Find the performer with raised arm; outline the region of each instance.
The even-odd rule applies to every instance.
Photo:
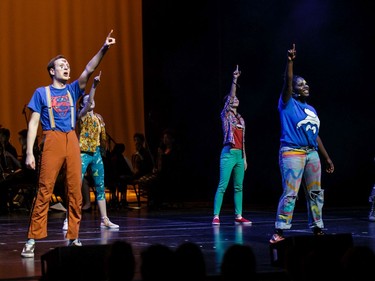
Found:
[[[81,191],[82,177],[82,169],[79,142],[75,131],[76,115],[76,102],[84,94],[85,88],[90,77],[99,64],[111,45],[116,43],[111,30],[101,48],[88,63],[78,79],[69,84],[70,74],[70,65],[67,59],[61,55],[52,58],[48,64],[47,69],[52,81],[51,85],[37,88],[27,106],[32,112],[28,125],[26,166],[34,170],[36,166],[33,150],[38,128],[40,122],[42,126],[43,134],[41,142],[43,143],[38,188],[31,212],[30,222],[27,237],[28,239],[21,253],[22,257],[29,258],[34,257],[35,240],[47,237],[47,222],[49,205],[56,179],[62,166],[66,164],[67,211],[69,226],[66,235],[70,246],[81,246],[79,239],[79,230],[81,218],[82,195]]]

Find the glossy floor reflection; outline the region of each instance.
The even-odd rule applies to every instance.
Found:
[[[90,245],[109,244],[117,240],[124,240],[131,243],[137,260],[137,267],[135,280],[140,280],[139,267],[139,260],[140,252],[146,247],[152,244],[161,243],[173,248],[185,241],[190,241],[198,244],[205,255],[208,275],[215,275],[219,273],[221,260],[226,249],[234,243],[249,244],[254,248],[257,257],[258,271],[263,272],[280,271],[280,268],[271,265],[270,251],[268,242],[273,230],[275,213],[272,208],[258,207],[245,207],[244,217],[253,221],[252,226],[235,225],[231,207],[224,208],[221,215],[221,226],[211,226],[212,215],[211,202],[206,203],[188,203],[178,208],[168,208],[163,210],[149,212],[146,207],[125,209],[108,210],[110,219],[115,223],[120,225],[120,230],[101,230],[98,211],[94,209],[89,212],[84,212],[80,233],[80,239],[84,245]],[[39,280],[42,274],[41,267],[41,256],[54,248],[67,245],[62,228],[65,212],[53,211],[49,212],[48,235],[46,239],[37,241],[34,259],[21,258],[20,253],[25,242],[28,223],[28,211],[19,209],[0,217],[0,280]],[[367,209],[363,207],[343,209],[325,208],[324,219],[327,233],[331,234],[340,233],[351,233],[355,245],[368,245],[375,251],[375,222],[367,222]],[[301,210],[296,210],[292,230],[286,232],[286,236],[305,235],[312,234],[306,225],[306,214],[302,207]]]

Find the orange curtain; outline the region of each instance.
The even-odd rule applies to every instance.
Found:
[[[11,141],[20,154],[21,149],[18,139],[18,132],[27,127],[27,122],[30,114],[29,110],[22,112],[37,87],[48,85],[51,81],[46,69],[48,61],[53,57],[62,53],[69,61],[71,68],[71,82],[78,78],[88,62],[98,51],[104,42],[107,35],[113,29],[112,36],[116,38],[116,44],[109,49],[98,68],[91,77],[86,90],[88,92],[92,84],[93,77],[102,71],[101,82],[96,92],[96,111],[104,117],[107,131],[115,141],[125,143],[127,157],[134,151],[133,136],[135,132],[144,132],[143,85],[142,31],[142,0],[0,0],[0,125],[11,130]]]

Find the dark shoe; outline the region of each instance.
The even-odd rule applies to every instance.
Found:
[[[325,235],[325,234],[321,228],[317,227],[313,228],[313,234],[317,236]]]

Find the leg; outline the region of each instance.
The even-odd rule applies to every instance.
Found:
[[[221,209],[224,196],[226,190],[229,182],[233,167],[234,167],[235,163],[235,157],[231,152],[231,151],[230,147],[226,146],[222,149],[220,160],[220,178],[218,187],[215,195],[214,202],[214,216],[219,216]]]
[[[67,215],[68,213],[68,222],[69,226],[67,231],[66,238],[72,240],[78,238],[81,219],[82,195],[81,187],[82,185],[82,165],[81,160],[79,143],[75,131],[72,131],[67,134],[63,134],[66,139],[67,137],[67,142],[65,145],[67,150],[66,165],[67,198],[68,202]]]
[[[105,194],[104,173],[104,166],[102,158],[100,153],[100,149],[98,147],[94,153],[93,160],[91,166],[91,173],[93,178],[96,191],[97,195],[97,202],[100,214],[101,214],[101,228],[119,228],[119,226],[111,222],[107,216],[107,210]]]
[[[245,169],[244,164],[244,160],[242,156],[242,151],[240,150],[236,150],[232,151],[236,154],[236,158],[237,158],[236,164],[233,169],[233,173],[234,195],[234,201],[235,213],[236,217],[242,217],[243,194],[243,184]]]
[[[302,177],[304,170],[306,159],[306,153],[302,151],[296,150],[288,150],[286,151],[280,150],[279,157],[279,162],[282,180],[283,193],[280,198],[277,211],[275,226],[276,229],[290,229],[294,210],[297,197],[301,182]]]
[[[47,237],[47,227],[48,213],[50,201],[52,195],[56,180],[65,159],[65,150],[61,148],[66,146],[64,141],[62,141],[59,135],[52,131],[44,132],[44,148],[42,154],[38,187],[36,197],[32,211],[31,219],[28,234],[28,239],[39,239]]]
[[[99,211],[100,211],[102,217],[106,217],[107,216],[106,207],[105,189],[104,178],[104,166],[102,158],[100,153],[100,149],[98,148],[94,154],[92,158],[93,158],[91,164],[91,174],[93,179],[96,192],[96,199],[98,203]],[[103,204],[99,205],[100,200],[101,202],[102,200],[105,204]]]
[[[321,189],[321,165],[318,153],[317,151],[313,151],[307,153],[307,161],[304,176],[304,184],[308,215],[308,223],[310,228],[323,228],[324,226],[322,218],[322,210],[324,202],[324,190]]]
[[[83,179],[82,184],[82,191],[83,203],[82,210],[86,210],[90,209],[91,205],[90,194],[90,187],[88,179],[87,180],[86,175]]]
[[[92,154],[86,153],[81,153],[82,171],[82,191],[83,203],[82,210],[86,210],[90,208],[91,207],[90,192],[90,186],[88,177],[92,177],[92,175],[91,170],[87,175],[87,169],[89,165],[93,162],[93,158]]]

